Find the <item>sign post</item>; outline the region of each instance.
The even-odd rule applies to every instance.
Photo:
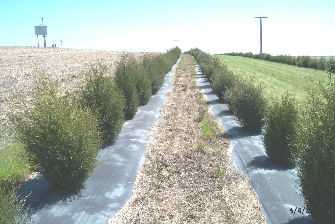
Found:
[[[46,47],[46,40],[47,30],[47,26],[43,25],[43,16],[42,18],[42,24],[39,26],[35,26],[35,34],[37,37],[37,41],[38,39],[38,35],[42,35],[44,39],[44,47]],[[39,40],[38,42],[38,48],[39,46]]]

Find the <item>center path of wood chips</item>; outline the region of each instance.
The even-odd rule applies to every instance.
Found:
[[[161,116],[158,122],[151,131],[152,140],[145,151],[146,160],[137,177],[132,197],[118,213],[110,219],[110,223],[265,223],[265,219],[256,195],[249,185],[248,180],[234,169],[230,157],[231,144],[224,136],[224,131],[207,112],[209,107],[202,98],[203,96],[196,84],[196,77],[194,69],[195,61],[191,56],[184,54],[177,70],[172,89],[167,95],[167,100],[161,111]],[[205,117],[209,118],[210,130],[214,135],[209,137],[204,134],[201,120]]]

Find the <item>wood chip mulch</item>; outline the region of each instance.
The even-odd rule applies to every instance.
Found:
[[[194,69],[195,61],[190,55],[182,55],[182,59],[178,67],[173,83],[172,91],[167,94],[167,100],[162,107],[160,119],[151,132],[152,140],[145,151],[146,160],[138,174],[131,199],[126,204],[119,212],[110,219],[110,223],[265,223],[265,218],[256,194],[248,184],[248,179],[233,168],[230,156],[231,145],[224,135],[224,131],[208,113],[208,106],[203,99],[203,96],[196,84],[196,78]],[[204,138],[199,117],[204,111],[212,122],[214,137]]]

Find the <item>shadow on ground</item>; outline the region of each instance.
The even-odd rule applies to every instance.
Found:
[[[207,104],[211,105],[220,104],[220,100],[218,99],[213,99],[215,100],[210,100],[206,102]]]
[[[239,126],[235,126],[231,128],[225,133],[225,137],[232,139],[245,138],[243,137],[255,136],[259,134],[252,134],[247,131],[244,127]],[[230,113],[227,111],[223,111],[219,113],[222,113],[223,115],[227,115]]]
[[[61,201],[65,203],[70,202],[76,198],[80,197],[80,189],[76,191],[68,192],[63,191],[62,189],[58,188],[53,185],[47,180],[40,175],[24,183],[18,191],[18,195],[22,198],[27,196],[26,205],[29,206],[29,210],[33,213],[43,208],[47,208]]]
[[[286,224],[315,224],[315,222],[313,222],[313,220],[311,216],[304,216],[302,217],[301,217],[289,220]]]
[[[295,167],[293,166],[285,166],[279,165],[270,160],[268,156],[264,155],[260,156],[258,156],[254,157],[252,161],[249,163],[248,163],[247,167],[253,167],[268,170],[286,171],[287,170],[292,169]]]
[[[232,115],[234,114],[229,110],[223,110],[218,113],[213,114],[217,116],[220,117]],[[210,104],[213,105],[217,103],[212,103],[214,104]]]
[[[208,89],[212,87],[208,84],[200,86],[201,89]]]

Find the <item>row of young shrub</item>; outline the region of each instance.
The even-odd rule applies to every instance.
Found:
[[[264,143],[267,154],[275,163],[286,166],[291,166],[297,164],[299,178],[308,211],[317,223],[333,223],[335,220],[335,213],[332,212],[335,207],[335,101],[335,82],[330,78],[329,82],[324,84],[316,83],[321,91],[313,90],[309,90],[305,106],[299,109],[293,96],[287,93],[283,95],[281,100],[267,104],[265,112],[264,121],[265,134],[264,135]],[[220,74],[221,78],[214,78],[216,68],[210,69],[214,71],[211,75],[210,81],[213,89],[218,95],[222,99],[219,94],[223,94],[223,100],[240,100],[248,105],[250,99],[250,95],[254,95],[253,90],[248,90],[248,86],[242,85],[248,94],[244,95],[236,91],[229,92],[229,88],[232,88],[229,80],[234,80],[233,75],[224,66],[220,65],[220,69],[224,68]],[[198,59],[211,56],[197,50],[190,50],[196,56],[201,55]],[[245,106],[245,110],[252,110],[251,106]],[[251,101],[251,104],[255,104],[255,108],[260,108],[256,103]],[[255,116],[253,111],[250,115]],[[329,75],[331,78],[331,73],[329,70]],[[235,94],[239,96],[229,95]]]
[[[334,58],[330,58],[320,57],[319,58],[307,56],[298,56],[296,57],[287,55],[283,55],[273,56],[269,54],[254,54],[251,52],[244,53],[240,52],[233,52],[231,53],[227,53],[224,55],[239,56],[248,57],[252,58],[265,60],[269,61],[282,63],[292,65],[297,65],[295,66],[310,68],[322,70],[331,70],[334,74],[335,70],[335,60]]]
[[[95,165],[95,159],[102,144],[109,144],[115,142],[125,120],[131,119],[136,113],[138,106],[146,104],[149,100],[153,92],[152,79],[158,80],[159,84],[155,83],[155,88],[160,88],[165,74],[177,60],[180,54],[180,49],[176,48],[164,54],[149,57],[144,60],[137,60],[132,56],[126,56],[122,57],[117,67],[114,77],[106,75],[107,69],[100,65],[91,69],[86,78],[86,82],[73,97],[61,96],[56,90],[51,82],[45,77],[39,82],[34,92],[32,106],[28,111],[15,119],[15,124],[20,140],[25,146],[30,161],[44,177],[62,188],[71,190],[80,187],[91,173]]]
[[[263,126],[266,103],[265,99],[262,94],[260,86],[255,86],[248,80],[238,78],[221,63],[219,59],[197,49],[192,49],[188,52],[193,55],[201,68],[204,74],[211,84],[213,90],[218,96],[220,100],[227,103],[229,107],[237,117],[242,125],[248,130],[253,133],[257,133],[260,132]]]
[[[96,164],[96,158],[99,150],[103,144],[109,144],[115,142],[123,124],[126,119],[131,119],[136,113],[138,106],[146,104],[152,95],[158,91],[164,80],[164,76],[176,62],[181,53],[180,48],[174,48],[166,53],[148,56],[138,60],[130,55],[122,57],[117,67],[114,77],[107,75],[108,71],[106,67],[99,65],[93,68],[88,72],[84,85],[80,87],[76,94],[72,96],[63,96],[55,88],[52,82],[45,76],[41,76],[33,91],[32,99],[26,112],[16,116],[13,120],[19,143],[21,142],[30,164],[34,171],[38,171],[48,180],[61,189],[68,191],[79,189],[92,172]],[[28,220],[27,211],[24,205],[24,199],[17,199],[14,187],[8,187],[10,178],[0,181],[0,223],[23,223]]]
[[[302,188],[302,192],[305,198],[308,210],[317,223],[335,223],[335,215],[334,211],[335,205],[335,82],[330,78],[329,83],[316,83],[319,87],[320,92],[314,91],[309,91],[309,96],[302,112],[302,115],[298,124],[296,137],[294,142],[295,146],[298,150],[299,156],[297,162],[299,169],[299,175]]]

